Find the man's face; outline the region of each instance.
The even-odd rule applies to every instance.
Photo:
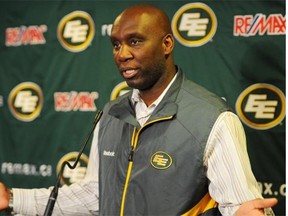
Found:
[[[113,27],[111,35],[111,40],[113,47],[113,54],[115,62],[121,74],[129,86],[141,90],[149,90],[159,82],[165,72],[165,56],[162,43],[164,35],[160,33],[159,28],[160,22],[157,26],[150,16],[143,14],[142,15],[124,16],[116,20]]]

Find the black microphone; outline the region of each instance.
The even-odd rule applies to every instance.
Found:
[[[59,170],[57,181],[55,185],[50,194],[46,207],[44,214],[44,216],[51,216],[54,208],[55,203],[57,199],[58,194],[58,190],[60,186],[61,176],[65,166],[66,165],[71,169],[75,169],[79,161],[81,156],[85,149],[88,142],[89,141],[92,134],[103,113],[101,110],[98,110],[94,119],[92,127],[89,132],[78,154],[77,158],[72,165],[67,161],[65,161],[62,163],[60,171]]]

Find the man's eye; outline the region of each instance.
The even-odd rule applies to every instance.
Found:
[[[133,39],[130,41],[131,45],[135,45],[133,46],[138,45],[142,42],[138,39]]]
[[[113,48],[117,50],[118,49],[120,48],[120,44],[118,43],[113,43]]]

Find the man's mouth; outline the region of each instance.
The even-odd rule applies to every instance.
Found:
[[[137,74],[138,70],[134,69],[123,69],[121,70],[122,72],[123,78],[127,79],[131,79],[133,77]]]

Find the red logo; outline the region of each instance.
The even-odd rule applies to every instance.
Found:
[[[5,41],[6,46],[13,46],[30,45],[34,45],[45,44],[46,42],[44,35],[45,34],[43,33],[47,31],[47,27],[46,25],[42,25],[38,26],[35,25],[31,26],[27,26],[29,27],[24,26],[11,28],[7,28],[6,31],[6,43]]]
[[[234,17],[234,28],[233,35],[236,36],[246,36],[244,37],[259,35],[261,36],[265,34],[270,35],[285,35],[286,29],[286,17],[282,17],[284,16],[280,14],[271,14],[267,17],[266,15],[262,14],[256,14],[255,16],[249,15],[238,15]]]
[[[98,92],[90,92],[92,93],[86,92],[78,92],[72,91],[70,92],[58,92],[54,93],[54,97],[55,109],[57,111],[61,111],[65,112],[72,111],[96,111],[97,109],[94,100],[99,98],[99,96]]]

